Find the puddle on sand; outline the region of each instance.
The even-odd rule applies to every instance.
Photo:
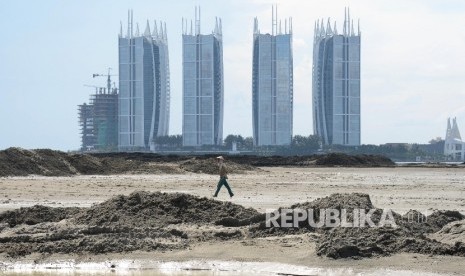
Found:
[[[0,275],[17,276],[97,276],[185,276],[189,275],[194,276],[257,276],[290,275],[323,276],[328,275],[335,276],[375,276],[379,275],[396,276],[443,276],[446,274],[440,274],[399,270],[377,269],[364,270],[349,268],[313,268],[309,267],[276,263],[258,262],[191,261],[185,262],[149,262],[126,261],[94,263],[77,263],[65,261],[51,264],[20,264],[16,263],[8,264],[0,264]]]

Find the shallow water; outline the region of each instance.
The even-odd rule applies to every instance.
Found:
[[[399,276],[442,276],[446,274],[440,274],[402,270],[378,269],[364,269],[364,270],[349,268],[323,268],[263,262],[190,261],[186,262],[141,262],[127,261],[92,263],[77,263],[65,261],[47,264],[19,263],[4,264],[0,263],[0,275],[19,276],[57,276],[61,275],[70,276],[105,276],[109,275],[116,276],[184,276],[188,275],[195,276],[244,276],[248,275],[252,276],[295,275],[302,275],[361,276],[374,276],[378,275]],[[112,265],[117,267],[113,270]]]

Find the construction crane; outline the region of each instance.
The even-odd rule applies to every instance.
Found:
[[[105,94],[106,87],[105,89],[105,87],[101,87],[93,85],[90,85],[84,84],[85,87],[94,87],[96,92],[94,93],[96,94]],[[102,92],[103,90],[103,93]]]
[[[107,77],[107,90],[109,94],[110,94],[112,90],[111,89],[111,76],[118,76],[116,75],[111,75],[111,70],[113,69],[109,67],[108,70],[108,74],[93,74],[93,78],[98,77]]]

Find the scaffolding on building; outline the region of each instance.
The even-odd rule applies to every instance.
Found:
[[[90,85],[85,85],[86,87],[95,87],[95,93],[90,95],[90,103],[86,104],[78,105],[79,120],[81,139],[81,151],[112,151],[117,149],[118,145],[118,90],[113,82],[113,89],[108,83],[108,87],[101,87]],[[110,81],[110,74],[108,74],[108,81]],[[94,77],[100,75],[94,73]]]
[[[116,150],[118,145],[118,96],[117,89],[113,87],[111,93],[100,93],[91,95],[90,99],[90,103],[93,107],[93,127],[96,138],[95,145],[95,149],[102,150]]]
[[[94,132],[93,121],[93,106],[85,103],[81,104],[83,105],[78,105],[79,123],[80,127],[81,143],[81,150],[84,151],[93,150],[96,142],[96,137]]]

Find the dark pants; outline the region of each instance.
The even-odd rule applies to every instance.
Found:
[[[234,195],[228,183],[227,182],[226,177],[220,177],[220,179],[217,186],[217,189],[214,195],[216,197],[218,194],[223,185],[227,188],[228,192],[231,197]]]

